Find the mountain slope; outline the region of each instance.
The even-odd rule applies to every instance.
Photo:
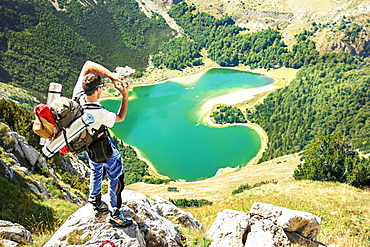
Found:
[[[216,0],[205,1],[197,0],[185,0],[189,5],[194,4],[197,10],[211,14],[217,18],[219,18],[226,14],[232,17],[236,24],[247,29],[247,32],[255,32],[271,28],[280,30],[284,37],[284,42],[290,46],[295,43],[294,36],[306,30],[310,30],[314,32],[313,40],[317,42],[318,49],[322,52],[336,50],[350,51],[359,55],[364,49],[366,54],[365,56],[369,56],[369,43],[365,41],[370,39],[369,28],[370,2],[367,0],[326,0],[320,1],[314,0],[304,1],[302,0],[298,1],[290,0],[286,1],[278,0],[265,1],[259,0],[232,0],[228,1]],[[357,35],[355,39],[350,42],[343,41],[347,34],[345,30],[336,27],[342,20],[346,20],[348,26],[354,23],[359,24],[364,30],[361,34]],[[151,0],[163,6],[168,6],[168,0]]]
[[[199,209],[189,209],[207,227],[217,213],[225,208],[247,211],[253,201],[261,201],[317,214],[324,220],[323,237],[318,239],[326,243],[334,242],[342,246],[369,246],[369,231],[369,191],[359,190],[343,184],[303,181],[295,181],[289,178],[299,162],[299,155],[293,155],[276,159],[271,161],[234,170],[225,169],[219,176],[202,181],[185,183],[180,181],[159,185],[151,185],[139,183],[127,187],[151,195],[158,194],[170,198],[206,198],[217,203],[213,206],[206,206]],[[115,53],[122,52],[123,46],[118,46],[110,51],[108,45],[99,50],[99,43],[109,44],[110,40],[104,40],[111,33],[104,29],[99,37],[92,37],[94,21],[86,25],[84,16],[72,11],[70,16],[62,12],[55,12],[48,1],[2,1],[2,7],[12,10],[15,2],[19,12],[8,12],[0,17],[0,79],[44,92],[48,83],[52,80],[63,83],[66,87],[63,92],[70,93],[80,67],[86,58],[101,61],[109,61],[109,68],[114,69],[117,57],[135,63],[140,60],[145,68],[146,62],[134,52],[123,52],[125,59]],[[353,134],[367,134],[368,122],[368,64],[353,64],[351,58],[343,56],[343,64],[336,65],[332,68],[322,64],[304,69],[299,79],[286,88],[268,98],[268,109],[263,110],[263,104],[259,109],[261,114],[266,113],[266,122],[283,117],[289,118],[293,112],[303,112],[294,107],[302,106],[307,111],[305,116],[299,119],[306,122],[295,123],[279,119],[270,126],[264,125],[269,132],[276,127],[286,131],[272,133],[275,140],[283,139],[281,133],[286,133],[287,141],[281,145],[275,142],[272,151],[284,151],[281,153],[293,153],[292,149],[286,149],[287,144],[295,144],[294,151],[300,151],[307,138],[298,136],[298,132],[306,135],[312,133],[303,128],[310,125],[310,130],[322,128],[317,135],[342,128]],[[286,43],[293,43],[292,37],[307,27],[313,32],[311,38],[319,41],[323,51],[332,40],[336,42],[332,48],[344,50],[353,45],[356,54],[366,55],[366,48],[360,49],[361,44],[367,45],[368,34],[366,1],[318,1],[298,2],[278,1],[244,1],[245,13],[234,12],[227,10],[240,25],[244,25],[252,31],[270,26],[282,29]],[[316,84],[309,88],[318,103],[328,102],[332,105],[331,112],[325,112],[317,118],[322,122],[311,123],[315,120],[304,102],[310,94],[301,91],[303,84]],[[215,14],[221,16],[226,12],[225,5],[231,8],[242,6],[243,2],[232,1],[214,2],[196,2],[198,9],[202,4],[209,5],[209,11],[220,10]],[[252,184],[277,178],[278,184],[271,183],[236,195],[230,194],[241,185]],[[85,9],[88,15],[96,10],[97,16],[109,8],[99,9],[101,1],[84,1],[95,8]],[[138,39],[125,36],[127,46],[141,43],[141,33]],[[346,125],[348,121],[338,121],[343,108],[351,114],[345,117],[354,125]],[[109,21],[116,21],[104,15],[104,27],[110,29],[116,27]],[[351,107],[342,108],[332,91],[346,99],[343,104]],[[362,137],[357,139],[360,144],[368,145],[368,140]],[[316,110],[326,110],[327,105],[316,104]],[[270,103],[277,99],[286,100],[286,104]],[[1,151],[7,162],[12,162],[8,155]],[[169,187],[176,188],[179,192],[168,191]],[[60,0],[59,10],[65,9]],[[296,133],[292,133],[295,126],[300,130]],[[79,1],[70,1],[70,4],[79,4]],[[334,120],[330,113],[339,117]],[[350,17],[342,18],[347,12]],[[50,205],[41,207],[48,210]],[[22,190],[22,195],[30,193]],[[139,19],[144,16],[136,13]],[[118,37],[116,33],[109,37]],[[38,196],[31,196],[42,201]],[[244,16],[248,21],[243,23]],[[36,232],[37,221],[34,222]],[[274,158],[280,154],[274,153]],[[132,28],[133,33],[138,29]],[[365,42],[358,42],[362,38]],[[1,175],[5,175],[2,168]],[[53,27],[50,33],[49,26]],[[353,83],[360,79],[359,83]]]
[[[0,81],[13,84],[44,95],[47,91],[47,87],[50,82],[57,82],[63,85],[63,94],[70,97],[79,72],[85,60],[92,60],[103,64],[112,71],[118,66],[124,66],[129,65],[137,69],[143,70],[147,67],[149,55],[157,53],[159,45],[162,41],[166,41],[172,37],[172,30],[161,17],[155,16],[149,19],[142,13],[134,0],[105,2],[101,1],[87,1],[83,4],[78,0],[54,2],[54,6],[49,0],[25,0],[11,1],[7,0],[0,3],[2,14],[0,18]]]

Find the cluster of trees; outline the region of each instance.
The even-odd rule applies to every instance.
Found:
[[[143,11],[139,11],[137,2],[134,0],[125,1],[119,0],[113,0],[108,2],[100,0],[101,3],[106,3],[109,9],[109,12],[114,14],[113,15],[115,25],[119,28],[121,34],[125,42],[125,44],[129,44],[132,48],[141,49],[145,49],[146,46],[151,45],[151,42],[161,43],[161,40],[151,40],[154,38],[166,33],[169,35],[172,31],[166,23],[163,17],[157,13],[153,13],[152,17],[148,19]]]
[[[215,108],[217,109],[212,112],[211,116],[214,120],[216,124],[236,123],[246,123],[246,120],[243,114],[240,109],[236,107],[223,105],[220,105]]]
[[[316,64],[302,68],[289,86],[279,89],[268,95],[262,104],[256,106],[256,111],[247,113],[248,120],[257,123],[267,132],[269,139],[268,148],[263,155],[262,160],[268,160],[289,153],[298,152],[305,149],[319,137],[337,132],[345,133],[355,148],[365,151],[370,151],[370,139],[368,135],[370,131],[370,76],[369,72],[370,64],[345,53],[322,54],[318,59],[323,61]]]
[[[206,205],[211,205],[214,203],[210,201],[205,199],[185,199],[187,198],[179,199],[171,199],[170,197],[169,201],[176,205],[178,207],[183,207],[181,208],[188,207],[200,207]]]
[[[53,81],[64,84],[64,92],[71,94],[73,88],[72,83],[76,81],[79,70],[86,59],[94,59],[100,62],[101,58],[97,54],[96,49],[80,35],[75,32],[53,14],[55,10],[51,4],[45,1],[38,0],[30,1],[9,1],[7,0],[2,2],[2,13],[10,22],[0,26],[7,28],[0,29],[0,45],[3,49],[0,50],[1,62],[0,60],[1,73],[0,77],[17,86],[41,92],[46,93],[48,84]]]
[[[338,133],[320,137],[305,151],[303,157],[305,162],[299,165],[297,169],[294,172],[293,177],[296,179],[305,179],[321,181],[335,181],[349,184],[358,187],[370,187],[370,159],[360,157],[357,151],[355,151],[348,141],[346,136],[338,132]]]
[[[351,23],[351,21],[344,19],[342,19],[338,26],[338,30],[343,30],[344,32],[344,37],[343,41],[349,42],[351,43],[355,42],[358,37],[359,37],[361,33],[366,33],[366,30],[360,25],[356,23]]]
[[[202,47],[207,48],[214,42],[220,39],[228,37],[234,36],[239,33],[243,29],[235,25],[235,23],[230,16],[226,15],[219,19],[217,19],[211,15],[204,12],[194,12],[195,8],[195,5],[188,6],[185,2],[181,2],[175,5],[172,5],[168,12],[169,15],[174,18],[179,25],[183,28],[185,33]]]
[[[188,39],[184,37],[180,37],[172,40],[166,43],[164,43],[159,47],[160,53],[152,56],[152,61],[154,66],[159,67],[163,64],[166,68],[173,69],[183,69],[187,67],[198,66],[204,64],[200,58],[201,57],[200,53],[200,47],[195,42]]]
[[[208,49],[209,57],[220,64],[222,66],[236,66],[240,64],[250,65],[252,68],[257,67],[265,67],[267,68],[275,66],[282,63],[284,55],[288,54],[285,44],[281,40],[282,36],[276,31],[268,28],[267,30],[251,34],[237,35],[216,40]]]
[[[135,0],[95,1],[90,0],[82,2],[77,0],[65,1],[58,1],[59,6],[64,11],[57,11],[49,1],[39,0],[5,0],[0,3],[1,12],[0,21],[0,80],[21,87],[26,88],[31,91],[40,92],[45,96],[49,82],[57,82],[63,84],[63,95],[71,96],[73,88],[83,63],[87,60],[91,60],[102,63],[112,71],[118,66],[128,65],[137,69],[146,69],[149,54],[158,53],[158,47],[161,42],[169,40],[172,36],[172,31],[167,25],[164,19],[158,16],[147,18],[144,13],[140,11],[138,5]]]
[[[9,136],[8,133],[6,126],[1,123],[0,124],[0,158],[8,158],[5,154],[4,150],[7,150],[13,147],[15,143],[14,139]],[[5,171],[1,171],[0,174],[1,175],[5,175]],[[4,169],[4,167],[1,168]]]
[[[89,182],[77,175],[72,175],[68,172],[64,172],[61,176],[62,181],[70,185],[71,187],[80,191],[85,195],[89,195]]]

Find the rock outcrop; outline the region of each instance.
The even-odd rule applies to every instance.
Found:
[[[239,247],[244,246],[245,242],[246,233],[250,224],[250,217],[247,213],[228,209],[226,209],[219,213],[218,213],[217,217],[215,221],[207,233],[212,240],[212,246],[230,246]]]
[[[15,142],[14,146],[10,151],[18,157],[18,160],[23,160],[26,164],[23,166],[30,165],[32,170],[35,169],[35,166],[39,166],[46,169],[51,170],[50,166],[49,166],[44,158],[40,153],[27,143],[26,139],[22,136],[15,132],[11,132],[9,128],[9,134]]]
[[[76,155],[69,153],[67,154],[62,156],[63,162],[61,162],[64,170],[72,175],[76,175],[82,178],[86,179],[90,177],[90,170],[82,161],[78,159]]]
[[[326,52],[330,52],[338,50],[348,53],[352,55],[357,55],[364,58],[369,57],[370,55],[369,49],[370,45],[369,37],[365,36],[363,37],[359,37],[354,41],[352,42],[340,40],[337,40],[330,44],[322,51]]]
[[[241,247],[248,246],[261,247],[288,246],[292,244],[299,244],[303,246],[317,247],[326,246],[317,241],[317,236],[320,230],[321,219],[314,215],[306,212],[298,211],[263,203],[255,202],[252,207],[249,214],[232,210],[226,209],[218,214],[215,221],[207,234],[212,240],[211,247],[222,247],[226,246]]]
[[[50,197],[46,186],[30,172],[38,168],[42,168],[49,173],[48,176],[53,178],[56,183],[60,184],[60,179],[44,158],[35,148],[28,144],[25,138],[17,133],[10,130],[8,126],[0,122],[1,125],[5,126],[5,132],[4,134],[11,144],[5,145],[3,146],[4,152],[3,157],[7,157],[6,159],[0,158],[0,165],[4,167],[5,176],[15,179],[17,174],[21,176],[31,178],[24,180],[28,183],[30,191],[36,194],[40,194],[46,197]],[[61,157],[58,161],[58,167],[72,175],[76,175],[84,179],[88,177],[90,172],[87,166],[74,155],[70,154],[66,155],[61,155]],[[83,202],[79,196],[72,195],[67,187],[60,187],[61,192],[66,200],[82,206]]]
[[[32,238],[31,233],[22,226],[18,224],[8,221],[0,220],[0,244],[1,246],[10,247],[15,247],[19,246],[26,245],[32,242]]]
[[[8,126],[2,123],[0,124],[5,126],[8,137],[12,139],[13,143],[12,147],[5,149],[5,150],[15,162],[11,165],[7,164],[3,164],[7,172],[7,176],[13,177],[14,170],[11,166],[15,163],[15,166],[27,168],[29,170],[33,171],[36,167],[40,167],[45,169],[49,171],[50,175],[56,178],[54,171],[49,165],[46,160],[35,148],[28,144],[25,138],[17,133],[10,130]],[[62,155],[60,163],[58,165],[64,170],[72,175],[77,175],[82,178],[88,178],[90,173],[89,168],[81,161],[74,155],[70,154]]]
[[[122,191],[123,205],[121,209],[124,213],[126,217],[133,220],[134,224],[125,228],[115,227],[108,223],[108,215],[95,217],[91,204],[88,204],[81,208],[68,218],[64,224],[44,246],[45,247],[81,246],[96,247],[108,240],[118,246],[142,247],[169,246],[181,246],[181,237],[178,228],[182,226],[189,226],[203,229],[202,225],[189,213],[183,211],[165,199],[158,197],[151,199],[140,193],[127,190]]]

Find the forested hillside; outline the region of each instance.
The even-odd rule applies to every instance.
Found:
[[[356,60],[345,62],[338,62],[328,59],[326,63],[321,63],[303,68],[298,74],[296,79],[288,86],[275,91],[266,98],[263,104],[257,105],[254,113],[248,114],[248,119],[259,124],[268,134],[269,138],[268,148],[264,155],[263,161],[285,154],[299,152],[319,137],[338,132],[346,134],[354,146],[362,151],[370,152],[370,79],[370,66],[368,62],[360,62]]]
[[[70,96],[79,71],[86,60],[92,60],[102,63],[112,71],[118,66],[128,66],[142,70],[146,68],[149,55],[157,53],[159,44],[172,36],[172,30],[168,27],[163,18],[155,16],[149,20],[139,9],[136,0],[88,1],[83,4],[78,0],[64,1],[58,1],[59,5],[53,6],[49,0],[3,0],[0,6],[1,13],[0,18],[0,81],[8,83],[44,94],[47,90],[47,85],[51,82],[63,83],[63,94]]]
[[[189,39],[177,38],[178,42],[172,41],[165,44],[160,49],[162,53],[154,56],[153,61],[155,66],[159,67],[162,65],[172,69],[181,69],[187,66],[198,64],[199,51],[203,48],[207,50],[209,58],[216,62],[221,66],[229,66],[233,67],[242,64],[250,66],[252,68],[278,68],[282,66],[292,68],[300,68],[303,66],[320,62],[325,62],[326,57],[320,57],[315,44],[310,38],[313,35],[314,31],[307,30],[296,36],[296,43],[290,48],[284,43],[282,34],[278,30],[268,29],[258,32],[246,34],[242,32],[244,29],[236,25],[232,18],[227,14],[218,19],[211,15],[203,12],[197,11],[194,5],[189,5],[185,2],[181,2],[169,8],[169,13],[184,30]],[[193,52],[189,53],[188,47],[192,47]],[[343,58],[339,55],[338,59]],[[179,45],[181,42],[183,46]]]

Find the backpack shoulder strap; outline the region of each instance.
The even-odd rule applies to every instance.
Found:
[[[107,127],[105,125],[101,125],[99,129],[96,130],[95,128],[92,136],[93,140],[97,140],[95,139],[100,138],[102,133],[107,136],[110,136],[110,134]]]
[[[80,103],[80,101],[81,97],[85,94],[82,90],[81,92],[77,93],[73,99],[75,101],[78,103]]]
[[[103,108],[102,106],[95,103],[87,103],[85,104],[84,105],[83,103],[82,108],[87,109],[103,109]]]
[[[80,104],[83,109],[101,109],[104,108],[100,105],[93,103],[92,102],[81,105],[80,102],[81,98],[85,93],[82,91],[75,95],[76,96],[72,99],[75,101],[79,104]]]

